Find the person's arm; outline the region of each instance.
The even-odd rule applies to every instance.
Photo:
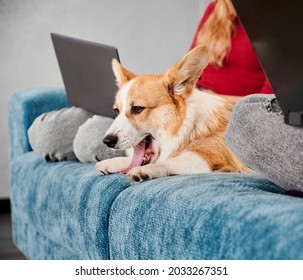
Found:
[[[221,94],[218,96],[220,96],[230,102],[234,103],[234,104],[236,103],[244,97],[242,96],[226,95]]]
[[[243,98],[243,96],[239,96],[231,95],[220,94],[212,92],[209,91],[208,93],[218,96],[225,99],[226,100],[234,104],[236,103]]]

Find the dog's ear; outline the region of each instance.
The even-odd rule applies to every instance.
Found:
[[[185,55],[180,61],[169,69],[166,73],[168,85],[168,90],[170,94],[181,95],[184,93],[191,93],[204,68],[208,65],[209,56],[208,53],[208,48],[205,46],[198,46]]]
[[[134,78],[136,75],[130,72],[123,67],[122,66],[116,59],[113,59],[112,62],[112,67],[114,74],[116,78],[116,82],[118,87],[121,88],[122,85],[128,81]]]

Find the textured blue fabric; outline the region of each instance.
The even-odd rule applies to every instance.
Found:
[[[27,131],[34,119],[42,113],[63,108],[69,106],[64,89],[57,88],[47,88],[45,89],[32,89],[20,91],[11,95],[9,101],[10,158],[11,162],[11,196],[12,214],[14,223],[13,230],[15,243],[28,258],[49,259],[53,258],[60,259],[70,258],[95,259],[108,259],[108,240],[107,219],[112,202],[115,198],[129,183],[124,175],[115,175],[102,177],[95,173],[94,165],[90,164],[85,165],[75,161],[69,161],[57,163],[45,163],[42,158],[32,152],[28,140]]]
[[[9,117],[11,169],[11,198],[14,241],[24,254],[30,259],[303,259],[303,199],[284,195],[282,190],[272,183],[254,174],[205,174],[190,176],[177,176],[153,180],[131,186],[125,176],[120,174],[101,176],[95,173],[93,164],[83,164],[76,161],[45,163],[42,158],[32,152],[28,142],[27,129],[38,115],[47,111],[56,110],[69,106],[63,89],[36,89],[17,92],[9,98]]]
[[[12,169],[11,197],[13,214],[20,220],[33,227],[44,236],[54,242],[67,248],[69,251],[83,259],[108,259],[108,225],[107,221],[111,205],[118,194],[131,184],[123,174],[118,174],[106,176],[101,176],[96,173],[93,164],[85,164],[75,161],[68,161],[52,163],[47,163],[39,156],[33,152],[29,152],[15,159]],[[22,233],[14,233],[17,235]]]
[[[37,117],[42,113],[60,109],[69,106],[64,89],[60,88],[34,88],[36,89],[21,90],[10,95],[8,108],[9,116],[9,125],[10,147],[10,156],[11,160],[24,153],[31,150],[27,135],[27,130],[34,120]]]
[[[109,222],[110,238],[110,253],[112,259],[303,259],[303,199],[292,197],[284,195],[282,190],[272,183],[253,174],[204,174],[193,176],[179,176],[154,180],[130,187],[119,195],[113,203]]]
[[[53,260],[76,260],[80,257],[72,253],[65,247],[51,241],[51,240],[37,232],[35,227],[29,225],[25,223],[21,220],[15,215],[13,215],[13,229],[14,227],[13,235],[14,241],[20,249],[24,254],[27,259],[38,260],[42,259]]]

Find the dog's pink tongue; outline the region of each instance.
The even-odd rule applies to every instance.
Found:
[[[145,154],[146,142],[144,138],[139,144],[134,147],[134,151],[132,160],[130,164],[126,169],[121,171],[121,173],[126,174],[128,171],[137,166],[141,166],[143,162],[144,152]]]

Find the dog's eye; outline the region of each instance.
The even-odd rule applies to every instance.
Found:
[[[142,112],[145,108],[146,107],[136,106],[132,106],[131,109],[131,113],[134,114],[138,114]]]
[[[118,115],[119,113],[119,109],[118,108],[114,108],[114,112]]]

